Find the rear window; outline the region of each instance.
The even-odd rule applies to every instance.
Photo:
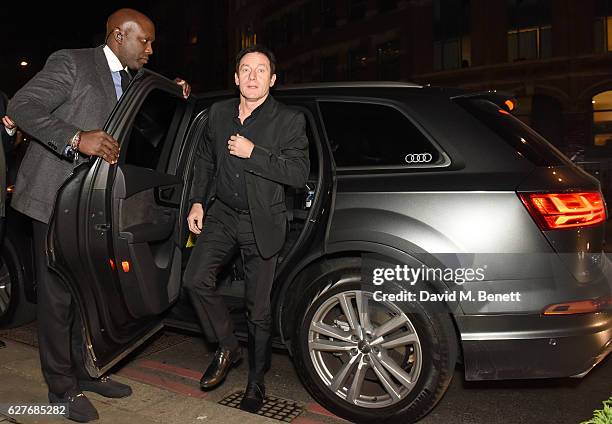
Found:
[[[569,160],[551,144],[535,131],[518,119],[491,101],[484,99],[478,99],[460,98],[455,100],[456,102],[497,135],[515,150],[522,156],[537,166],[558,166],[571,164]]]
[[[425,135],[404,115],[398,110],[390,106],[370,103],[321,101],[319,105],[328,138],[333,154],[335,162],[338,167],[383,167],[387,166],[396,167],[425,167],[438,164],[442,159],[440,154]]]

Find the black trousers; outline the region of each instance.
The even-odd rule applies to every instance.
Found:
[[[80,321],[70,292],[57,275],[47,266],[46,245],[46,239],[48,228],[48,224],[33,220],[34,250],[37,284],[37,316],[39,351],[42,371],[50,392],[61,396],[70,390],[76,390],[78,386],[77,380],[91,379],[84,368],[83,346]]]
[[[233,324],[228,310],[221,297],[216,290],[216,279],[219,272],[239,248],[244,265],[245,285],[245,298],[247,310],[249,370],[249,381],[263,383],[264,374],[270,363],[271,351],[271,318],[270,293],[278,255],[266,259],[262,258],[256,246],[250,215],[240,214],[217,200],[211,206],[206,213],[202,232],[199,236],[191,254],[184,276],[184,283],[203,328],[209,322],[221,347],[234,349],[239,344],[233,333]],[[210,341],[213,335],[207,335]]]

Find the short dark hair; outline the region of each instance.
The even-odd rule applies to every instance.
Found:
[[[235,69],[237,73],[242,58],[246,55],[250,53],[260,53],[264,55],[269,59],[271,72],[272,75],[275,74],[276,66],[276,59],[274,53],[266,47],[260,44],[254,44],[250,46],[243,49],[236,55]]]

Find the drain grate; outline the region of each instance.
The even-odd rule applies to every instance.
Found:
[[[259,415],[290,423],[303,412],[303,407],[297,402],[290,400],[283,399],[272,396],[266,396],[262,408],[256,413]],[[231,394],[220,401],[219,404],[238,409],[244,393],[245,392],[242,391]]]

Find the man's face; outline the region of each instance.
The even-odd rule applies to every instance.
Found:
[[[123,34],[123,42],[120,47],[124,63],[131,69],[137,70],[143,67],[148,61],[149,56],[153,53],[152,44],[155,39],[155,27],[149,22],[133,23]]]
[[[269,92],[270,87],[274,85],[276,79],[276,75],[271,73],[270,61],[265,54],[255,52],[246,54],[241,60],[239,65],[238,70],[235,74],[235,82],[239,89],[242,96],[248,100],[255,101],[265,97]]]

